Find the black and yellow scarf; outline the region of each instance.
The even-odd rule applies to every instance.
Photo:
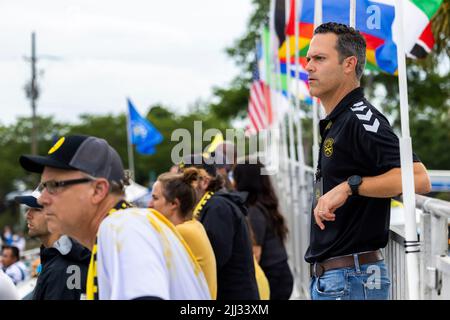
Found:
[[[200,213],[203,208],[209,200],[214,194],[215,193],[211,191],[207,191],[201,199],[197,204],[193,212],[193,219],[197,219],[198,221]]]

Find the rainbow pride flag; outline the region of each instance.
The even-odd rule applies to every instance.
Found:
[[[395,74],[397,67],[396,45],[392,30],[395,22],[395,9],[393,0],[358,0],[356,4],[356,27],[365,37],[367,45],[367,68],[384,71],[391,74]],[[442,0],[411,0],[405,1],[404,10],[404,20],[421,22],[405,30],[405,37],[406,41],[405,48],[409,54],[421,36],[432,37],[429,25],[429,21],[441,4]],[[309,43],[313,35],[314,25],[314,0],[302,0],[299,11],[299,46],[300,56],[305,56],[309,47]],[[349,24],[350,0],[322,0],[323,22],[335,22]],[[293,9],[286,28],[286,33],[289,37],[291,48],[294,48],[295,38],[295,15]],[[286,41],[279,48],[280,59],[286,59]],[[295,2],[291,0],[291,9]]]

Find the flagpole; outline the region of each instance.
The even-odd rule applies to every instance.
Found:
[[[297,144],[298,166],[299,183],[298,210],[294,216],[294,226],[296,230],[300,230],[300,226],[307,221],[305,214],[307,214],[306,205],[307,207],[307,186],[305,182],[305,167],[303,141],[302,122],[300,103],[299,97],[300,89],[300,63],[299,59],[300,55],[299,50],[299,37],[300,9],[300,0],[294,0],[294,33],[295,41],[294,45],[295,55],[294,53],[296,72],[295,77],[296,81],[295,94],[295,110],[298,114],[297,127]],[[307,249],[309,234],[302,234],[297,231],[294,235],[295,242],[299,244],[299,246],[294,256],[295,266],[302,266],[302,258]],[[300,283],[305,283],[305,279],[304,275],[307,274],[301,270],[295,270],[299,273]],[[304,296],[308,296],[308,291],[302,286]]]
[[[130,127],[131,129],[130,117],[129,106],[128,108],[128,112],[126,112],[127,132],[127,140],[128,160],[128,165],[130,172],[132,181],[133,180],[135,179],[135,175],[134,160],[133,147],[131,141],[131,136]]]
[[[294,4],[295,14],[294,19],[295,23],[294,25],[295,47],[295,56],[296,76],[296,92],[295,107],[299,115],[299,120],[297,126],[297,149],[299,165],[300,173],[300,189],[305,187],[304,165],[305,165],[304,157],[303,138],[302,133],[301,110],[299,100],[299,94],[300,90],[299,86],[300,82],[300,73],[299,50],[299,30],[300,14],[299,16],[300,5],[299,0],[294,0]]]
[[[319,141],[318,137],[319,135],[319,129],[318,125],[319,119],[318,113],[319,113],[320,104],[317,98],[314,97],[313,100],[313,167],[316,168],[318,163],[319,147]],[[315,0],[314,13],[314,29],[318,27],[322,22],[322,0]]]
[[[290,185],[291,189],[291,201],[290,205],[292,209],[289,215],[291,218],[291,224],[295,225],[296,218],[301,210],[301,205],[299,201],[299,194],[300,189],[298,185],[297,170],[299,164],[296,157],[294,126],[294,116],[295,106],[291,105],[291,91],[293,91],[290,84],[292,76],[291,75],[291,57],[290,36],[285,31],[286,37],[286,72],[288,100],[288,118],[289,152],[289,176],[291,181]],[[299,260],[301,249],[299,246],[300,242],[298,235],[294,234],[294,241],[293,245],[295,266],[300,266],[300,260]],[[288,20],[289,22],[291,10],[295,10],[295,3],[292,9],[290,5],[290,0],[285,0],[285,27]],[[294,270],[296,276],[299,270]],[[296,95],[294,101],[298,99]],[[295,51],[298,48],[294,48]],[[294,80],[298,82],[298,79]]]
[[[350,19],[349,23],[350,27],[356,28],[356,0],[350,0],[350,13],[349,15]]]
[[[269,58],[268,56],[269,66],[265,68],[269,71],[268,77],[270,80],[270,98],[272,109],[279,107],[277,102],[278,98],[277,90],[276,89],[277,85],[277,81],[276,72],[277,67],[274,62],[275,58],[273,32],[273,28],[271,27],[275,25],[275,19],[274,15],[275,9],[275,1],[271,0],[270,3],[269,29],[268,50]],[[280,153],[281,137],[279,127],[279,118],[277,114],[273,112],[273,123],[271,127],[271,137],[272,141],[271,145],[272,147],[270,161],[273,170],[278,171],[280,164]]]
[[[288,170],[288,158],[287,137],[285,129],[286,123],[285,119],[286,113],[285,107],[283,101],[284,98],[282,93],[283,89],[281,78],[281,62],[279,56],[279,44],[274,41],[273,37],[271,37],[272,43],[273,57],[275,69],[276,93],[276,97],[278,113],[277,114],[278,121],[277,126],[280,136],[278,145],[280,149],[278,153],[274,155],[281,157],[280,166],[281,172],[280,177],[287,175],[286,171]],[[280,191],[288,197],[291,190],[289,180],[288,185],[286,185],[286,181],[282,181],[280,185]],[[272,27],[275,27],[275,17],[276,3],[272,0],[271,4],[273,7],[271,19],[271,32],[273,32]],[[290,212],[290,203],[283,203],[284,212]]]
[[[403,39],[403,14],[402,1],[395,0],[395,10],[397,21],[396,28],[397,36],[397,49],[398,71],[401,123],[400,154],[401,162],[402,184],[405,218],[405,246],[409,299],[414,300],[418,300],[420,291],[419,274],[419,260],[420,244],[418,240],[416,220],[414,179],[413,172],[412,144],[409,127],[409,111],[407,85],[406,63]]]
[[[293,120],[293,115],[291,105],[291,56],[290,39],[290,35],[286,34],[286,87],[288,98],[288,107],[289,107],[287,115],[288,117],[288,132],[289,140],[290,168],[292,168],[296,160],[295,153],[294,133]],[[290,15],[290,0],[285,0],[285,26],[287,21],[289,21]],[[296,178],[293,182],[294,193],[296,193]]]

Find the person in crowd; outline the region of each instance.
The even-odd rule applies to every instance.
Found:
[[[20,252],[24,251],[26,246],[26,241],[23,235],[23,232],[21,231],[16,232],[18,233],[13,234],[12,240],[12,244],[11,245],[16,247],[18,248]]]
[[[224,189],[229,191],[233,191],[233,166],[237,164],[237,149],[234,143],[227,141],[223,141],[216,146],[214,153],[210,156],[214,157],[214,163],[218,174],[221,175],[224,181]]]
[[[203,225],[198,221],[193,218],[192,214],[196,201],[196,194],[195,189],[199,179],[199,171],[193,167],[185,170],[182,174],[174,173],[165,173],[159,176],[152,189],[152,198],[150,202],[149,207],[154,209],[161,213],[171,221],[176,227],[178,231],[187,243],[202,269],[206,277],[212,298],[216,300],[217,290],[216,262],[214,252]]]
[[[24,263],[20,259],[20,252],[18,248],[13,246],[3,246],[2,253],[2,258],[3,270],[12,280],[15,285],[25,280],[27,276],[27,269]]]
[[[9,225],[5,225],[3,229],[2,236],[2,245],[6,245],[11,246],[13,243],[13,234],[12,229]]]
[[[4,273],[4,272],[0,267],[0,300],[19,300],[20,298],[18,290],[15,286],[14,283],[10,277]]]
[[[14,199],[19,203],[28,206],[26,213],[26,218],[29,237],[38,237],[41,243],[40,254],[40,270],[35,288],[32,295],[32,300],[80,300],[82,293],[86,292],[86,283],[87,271],[91,255],[90,251],[82,246],[76,241],[65,235],[57,233],[50,233],[47,226],[47,222],[45,216],[47,211],[36,201],[40,196],[39,191],[34,191],[31,195],[19,196]]]
[[[246,210],[242,196],[238,194],[221,191],[223,184],[223,179],[217,172],[214,164],[208,164],[202,155],[188,155],[180,165],[181,173],[187,168],[194,166],[199,170],[200,174],[196,192],[198,201],[193,214],[203,225],[213,248],[216,259],[217,269],[217,300],[260,300],[255,274],[255,267],[249,230],[246,219]]]
[[[49,231],[67,235],[75,239],[92,252],[87,278],[86,290],[86,299],[154,300],[159,299],[210,299],[209,289],[203,273],[195,258],[189,255],[187,246],[171,223],[154,209],[134,208],[124,199],[124,189],[129,183],[129,177],[125,174],[121,160],[116,150],[110,146],[106,140],[92,136],[70,135],[59,139],[51,148],[46,156],[23,155],[19,161],[24,169],[41,174],[39,203],[44,207]]]
[[[279,209],[279,202],[272,185],[269,176],[262,174],[264,166],[259,162],[253,164],[248,158],[244,163],[237,164],[233,171],[234,182],[237,191],[248,192],[246,203],[248,207],[248,216],[254,238],[253,252],[256,258],[264,272],[269,282],[270,290],[270,299],[275,300],[287,300],[291,295],[293,287],[293,276],[288,263],[288,258],[285,246],[288,230],[285,220]]]

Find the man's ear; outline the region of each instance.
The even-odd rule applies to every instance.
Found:
[[[94,204],[97,204],[101,202],[108,195],[110,187],[110,184],[108,180],[100,178],[101,179],[98,179],[93,182],[94,186],[93,195],[92,200]]]
[[[344,69],[344,73],[349,74],[353,72],[357,73],[356,72],[357,58],[354,56],[350,56],[346,58],[345,58],[343,62]]]

